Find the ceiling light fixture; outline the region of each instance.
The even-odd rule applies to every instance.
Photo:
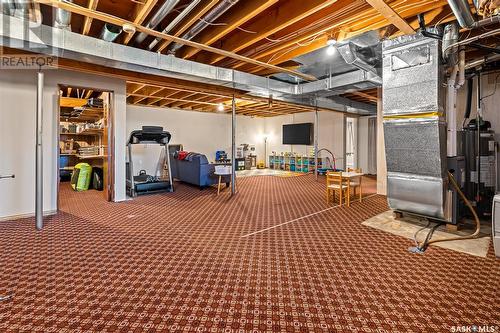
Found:
[[[333,38],[329,38],[326,43],[328,46],[326,50],[327,55],[332,56],[335,52],[335,46],[337,42],[337,40]]]
[[[217,107],[217,109],[219,112],[223,112],[224,110],[224,105],[223,103],[219,103]]]

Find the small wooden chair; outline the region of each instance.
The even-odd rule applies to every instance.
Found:
[[[347,206],[350,207],[349,179],[343,178],[342,176],[342,172],[327,171],[326,176],[326,194],[327,204],[331,203],[330,202],[331,195],[333,192],[333,201],[335,201],[335,192],[339,192],[339,204],[342,205],[343,203],[343,197],[346,196],[347,198]]]
[[[359,179],[357,178],[354,179],[350,181],[350,187],[353,188],[353,195],[356,196],[356,188],[360,188],[361,184]],[[362,169],[360,168],[348,168],[348,172],[362,173]]]

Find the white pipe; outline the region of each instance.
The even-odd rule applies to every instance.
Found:
[[[458,89],[462,87],[464,85],[465,81],[465,49],[461,48],[459,52],[458,71],[458,79],[455,85],[455,88]]]
[[[39,71],[37,75],[37,91],[36,114],[36,154],[35,177],[35,215],[36,229],[40,231],[43,227],[43,153],[42,138],[43,132],[42,128],[43,122],[43,98],[44,76],[43,72]]]
[[[153,16],[145,26],[151,29],[155,29],[165,18],[172,10],[177,4],[180,0],[167,0]],[[141,43],[146,39],[148,35],[146,33],[142,32],[140,33],[139,33],[136,39],[136,43]]]
[[[447,97],[446,108],[447,130],[447,157],[453,157],[457,156],[457,128],[456,101],[456,97],[457,91],[455,87],[457,76],[459,69],[457,64],[453,68],[449,78],[447,82]]]
[[[175,18],[162,32],[166,34],[167,34],[183,19],[199,4],[201,0],[194,0],[178,15]],[[156,38],[156,39],[152,41],[148,47],[149,50],[151,50],[162,40],[158,38]]]
[[[234,94],[232,97],[232,111],[231,118],[232,126],[231,141],[232,161],[231,184],[231,193],[233,196],[236,192],[236,100]]]
[[[443,50],[443,53],[445,53],[451,49],[455,47],[456,47],[469,44],[483,38],[491,37],[500,34],[500,28],[497,28],[497,29],[489,31],[480,35],[475,36],[449,45]]]

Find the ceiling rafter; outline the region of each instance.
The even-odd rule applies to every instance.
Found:
[[[84,35],[88,35],[88,32],[89,34],[93,19],[87,16],[85,16],[82,30],[82,34]],[[99,0],[89,0],[88,3],[88,9],[92,10],[96,10],[99,2]]]
[[[413,28],[389,5],[383,0],[364,0],[374,8],[385,18],[392,24],[398,28],[401,31],[406,34],[412,34],[415,32]]]
[[[199,36],[195,40],[200,43],[207,45],[211,45],[225,36],[232,31],[252,18],[258,15],[270,7],[278,2],[278,0],[254,0],[252,1],[244,1],[236,6],[226,14],[223,14],[216,24],[224,24],[215,26],[211,29],[207,29],[201,32]],[[200,51],[200,49],[183,47],[179,52],[178,57],[187,59],[192,57]]]
[[[326,45],[327,35],[327,31],[336,31],[345,30],[344,27],[349,27],[348,31],[342,35],[347,39],[368,31],[379,29],[387,26],[387,20],[379,14],[371,7],[367,7],[367,9],[354,15],[350,14],[332,24],[323,25],[314,29],[308,34],[279,43],[277,43],[268,49],[253,55],[246,54],[262,61],[277,64],[287,61],[299,55],[311,52]],[[426,0],[411,6],[409,6],[406,0],[397,0],[392,4],[394,9],[398,11],[402,17],[407,18],[414,17],[419,13],[431,11],[437,8],[441,8],[448,3],[444,0]],[[231,66],[231,68],[238,69],[252,73],[257,73],[262,69],[248,66],[240,61]],[[298,43],[304,46],[296,45]],[[340,3],[340,0],[336,5]]]
[[[207,45],[202,44],[160,32],[143,26],[127,20],[122,19],[113,15],[93,10],[68,2],[62,2],[55,0],[34,0],[35,2],[48,5],[81,15],[87,16],[101,21],[120,26],[127,24],[134,26],[138,32],[142,32],[154,37],[165,39],[188,46],[201,49],[205,51],[211,52],[229,57],[237,60],[254,64],[254,65],[277,70],[310,81],[314,81],[317,79],[310,75],[285,69],[236,54]]]
[[[142,25],[147,17],[158,1],[159,0],[147,0],[143,3],[136,3],[135,6],[133,13],[131,14],[131,18],[133,22],[137,24]],[[128,44],[133,37],[135,35],[131,33],[129,34],[128,34],[124,37],[123,44]]]
[[[275,33],[291,25],[300,21],[306,17],[311,15],[334,4],[338,0],[312,0],[306,1],[288,0],[271,12],[258,18],[247,25],[245,25],[245,29],[257,33],[251,34],[242,32],[231,36],[221,42],[221,48],[232,52],[238,52],[255,43],[274,34]],[[215,64],[226,57],[216,55],[212,55],[207,59],[207,63],[211,64]]]
[[[218,0],[211,0],[204,3],[202,2],[203,7],[199,8],[195,8],[189,16],[181,22],[179,27],[175,29],[173,35],[178,37],[182,34],[195,23],[212,8],[220,1]],[[164,40],[158,44],[157,52],[161,52],[168,47],[172,42],[168,40]]]

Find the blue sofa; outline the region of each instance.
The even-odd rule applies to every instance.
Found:
[[[218,183],[218,176],[214,175],[215,168],[215,164],[210,164],[206,156],[202,154],[197,154],[184,160],[177,160],[172,153],[170,157],[171,165],[171,169],[173,178],[183,182],[198,186],[202,189],[205,187],[213,185]],[[225,177],[222,181],[228,184],[230,180],[230,177]]]

